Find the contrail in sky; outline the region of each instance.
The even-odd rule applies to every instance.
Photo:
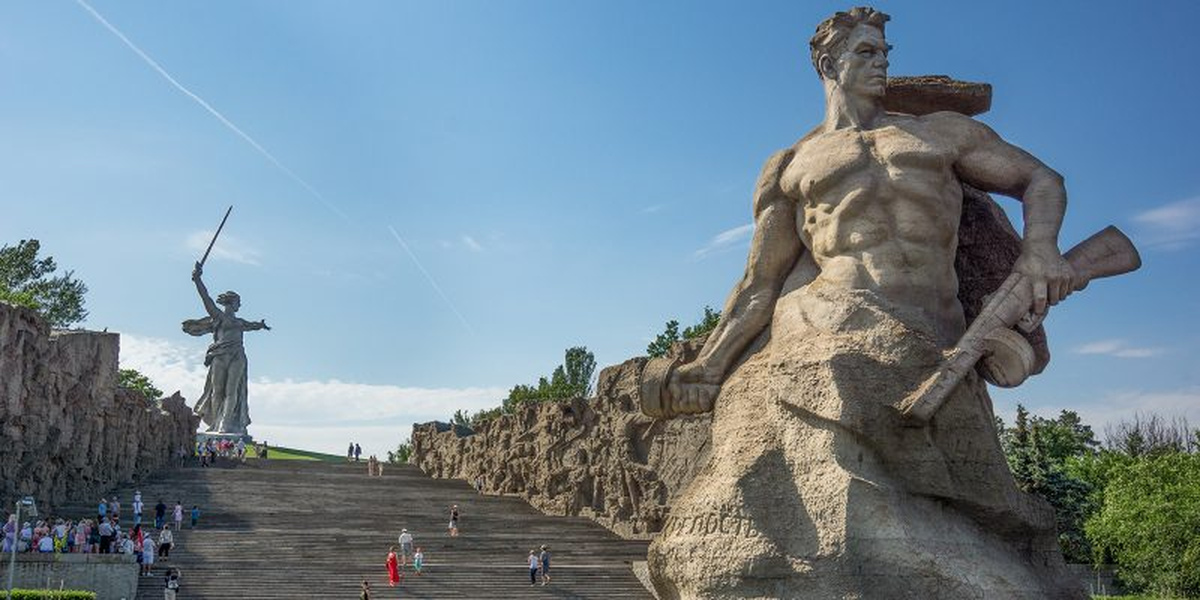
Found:
[[[442,298],[462,322],[465,327],[474,335],[475,332],[467,320],[458,310],[411,250],[404,240],[393,227],[389,225],[388,230],[409,256],[434,289]]]
[[[82,0],[75,1],[98,22],[113,34],[176,89],[190,98],[253,148],[290,178],[300,185],[329,209],[346,221],[350,220],[346,214],[330,202],[316,189],[279,160],[254,139],[208,103],[177,80],[158,63],[144,52],[126,36],[86,2]]]
[[[231,131],[247,143],[268,161],[301,186],[326,207],[347,222],[351,221],[347,215],[327,199],[314,187],[285,165],[254,139],[208,103],[177,80],[157,62],[142,50],[84,0],[75,1],[98,22],[119,39],[131,50],[175,88],[194,101]],[[394,228],[388,226],[389,230],[437,293],[471,333],[475,333],[470,324],[444,292]]]

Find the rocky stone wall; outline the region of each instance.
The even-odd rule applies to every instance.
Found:
[[[646,538],[662,529],[670,501],[708,460],[710,415],[654,421],[640,412],[638,398],[639,379],[647,359],[640,357],[603,370],[598,379],[596,397],[528,406],[513,415],[502,416],[470,430],[433,422],[414,426],[412,462],[432,477],[464,479],[473,483],[481,477],[484,493],[520,495],[535,507],[549,514],[590,517],[626,538]],[[699,345],[678,346],[676,352],[694,353]]]
[[[17,496],[34,495],[43,511],[68,501],[98,498],[116,485],[136,480],[170,464],[180,446],[190,451],[198,421],[179,394],[149,403],[140,393],[117,387],[119,334],[85,331],[55,332],[33,311],[0,302],[0,499],[9,507]]]

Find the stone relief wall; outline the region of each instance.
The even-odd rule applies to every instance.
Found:
[[[87,331],[52,332],[46,322],[32,311],[0,302],[0,487],[0,498],[8,507],[17,496],[34,495],[43,511],[71,500],[98,498],[116,485],[136,480],[170,464],[178,448],[191,449],[198,421],[179,393],[156,402],[147,402],[141,394],[117,387],[119,334]]]
[[[484,493],[519,495],[547,514],[590,517],[625,538],[646,538],[662,529],[670,501],[707,461],[710,415],[664,421],[652,419],[641,414],[638,399],[639,378],[647,360],[641,356],[600,371],[595,398],[528,406],[517,413],[484,423],[475,432],[438,423],[414,425],[412,462],[433,477],[463,479],[472,482],[482,477]],[[676,352],[696,352],[700,345],[677,346]]]

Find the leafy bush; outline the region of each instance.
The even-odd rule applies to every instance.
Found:
[[[647,355],[652,358],[659,358],[667,355],[673,343],[679,340],[679,324],[677,320],[671,320],[666,322],[664,332],[657,335],[655,339],[647,347]]]
[[[501,412],[505,414],[512,414],[522,404],[589,396],[592,389],[592,378],[596,366],[594,356],[586,347],[572,347],[565,351],[564,363],[555,368],[550,377],[540,377],[537,386],[519,384],[513,387],[507,398],[502,401]],[[482,415],[490,415],[490,411],[483,411]]]
[[[81,590],[42,590],[20,589],[12,589],[12,596],[13,600],[96,600],[97,596],[96,592]]]
[[[705,306],[703,316],[699,322],[684,329],[681,336],[679,330],[679,323],[676,319],[666,322],[664,331],[658,335],[647,347],[647,354],[652,358],[665,357],[675,342],[682,340],[689,340],[703,337],[716,328],[720,320],[720,312],[716,311],[709,306]]]
[[[471,415],[468,421],[469,427],[476,428],[480,425],[496,418],[503,414],[503,407],[495,407],[491,409],[482,409]]]
[[[410,443],[406,441],[400,443],[395,451],[388,451],[387,454],[389,463],[400,464],[407,464],[412,454],[412,447]]]
[[[703,315],[700,322],[685,329],[683,333],[683,339],[688,340],[698,338],[708,334],[719,324],[721,313],[706,305],[703,310]]]
[[[1125,468],[1116,468],[1104,492],[1104,506],[1086,523],[1086,531],[1093,544],[1098,559],[1111,557],[1116,563],[1118,576],[1137,591],[1168,597],[1200,598],[1200,537],[1196,534],[1200,529],[1200,454],[1166,453],[1158,455],[1143,456],[1129,462]]]
[[[163,397],[163,392],[155,386],[149,378],[135,369],[119,369],[118,374],[118,385],[121,387],[141,392],[148,401],[154,401]]]

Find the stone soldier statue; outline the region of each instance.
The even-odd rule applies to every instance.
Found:
[[[249,422],[247,387],[247,361],[243,344],[243,332],[270,329],[263,319],[254,323],[235,316],[240,307],[240,296],[231,290],[220,294],[214,302],[202,280],[202,263],[198,262],[193,269],[192,277],[208,316],[183,322],[183,331],[194,336],[213,334],[213,342],[207,350],[204,363],[209,368],[204,390],[194,409],[208,425],[208,432],[246,435]]]
[[[990,399],[978,373],[997,383],[1014,386],[1046,363],[1013,328],[1019,319],[1032,332],[1048,309],[1093,278],[1137,268],[1136,253],[1115,228],[1078,255],[1061,255],[1057,240],[1067,201],[1062,177],[1030,154],[1004,141],[987,126],[961,113],[899,114],[884,110],[889,48],[883,30],[889,16],[870,8],[856,8],[823,21],[811,41],[813,64],[824,85],[826,109],[823,121],[793,146],[767,159],[753,196],[755,230],[744,277],[733,289],[718,325],[692,363],[650,365],[643,377],[643,411],[658,417],[713,411],[711,460],[675,500],[662,532],[649,548],[650,575],[662,598],[940,599],[993,598],[1016,600],[1086,598],[1075,579],[1065,573],[1050,505],[1017,489],[998,443]],[[1000,193],[1023,202],[1024,235],[1004,286],[990,297],[968,328],[956,265],[965,197],[987,196],[975,190]],[[1119,246],[1127,260],[1119,267],[1095,270],[1089,261]]]

